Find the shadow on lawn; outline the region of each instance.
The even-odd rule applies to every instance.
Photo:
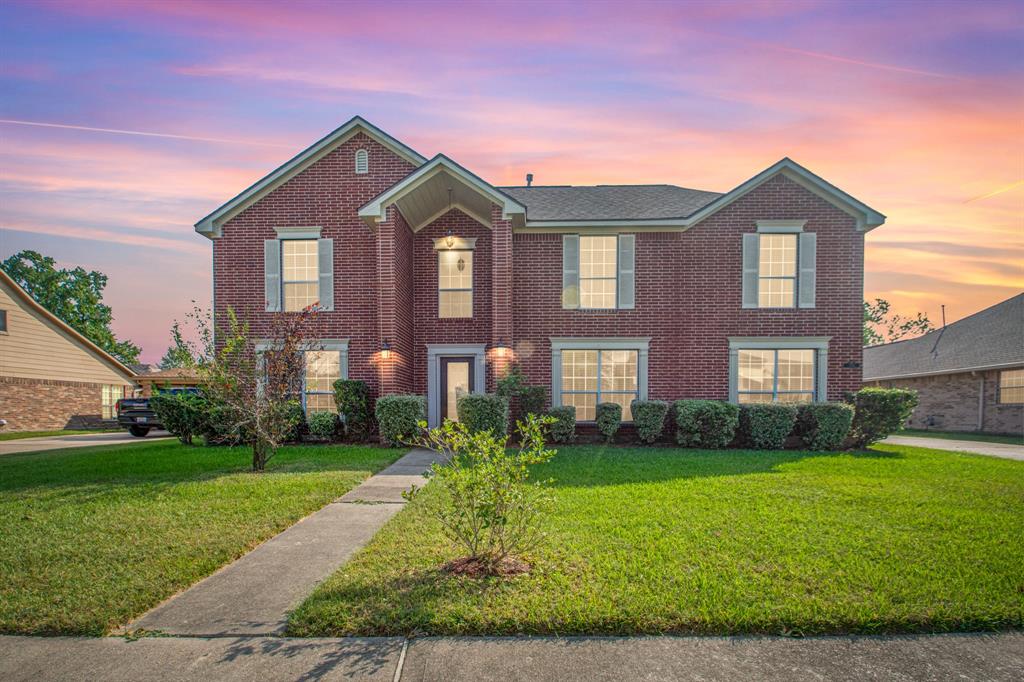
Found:
[[[780,466],[808,459],[832,458],[877,459],[902,459],[903,454],[872,449],[855,451],[821,452],[794,450],[769,451],[747,450],[693,450],[681,448],[598,446],[564,446],[550,463],[537,468],[535,475],[539,479],[554,478],[553,487],[585,487],[668,481],[679,479],[728,476],[740,476],[759,473],[777,473]]]

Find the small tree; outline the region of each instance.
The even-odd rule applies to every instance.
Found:
[[[296,313],[275,315],[265,338],[265,347],[257,348],[251,335],[248,323],[241,321],[232,309],[227,310],[228,327],[221,332],[223,343],[217,351],[212,362],[201,364],[200,369],[205,395],[222,406],[223,426],[229,436],[252,448],[252,471],[261,473],[280,445],[293,437],[302,415],[295,410],[295,400],[300,391],[304,367],[304,352],[316,348],[307,337],[307,330],[316,310],[309,309]]]
[[[171,343],[159,364],[160,369],[165,370],[175,368],[192,368],[212,360],[213,356],[213,335],[210,310],[200,307],[192,300],[193,309],[185,315],[184,324],[175,318],[171,328]],[[195,340],[190,340],[182,330],[183,325],[186,329],[191,328]]]
[[[890,303],[883,299],[877,298],[872,302],[864,301],[863,328],[863,346],[869,346],[892,342],[908,337],[918,336],[933,330],[933,326],[926,313],[917,312],[916,317],[905,317],[895,313],[890,314]]]

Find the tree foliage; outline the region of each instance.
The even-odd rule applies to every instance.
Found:
[[[101,302],[108,279],[106,275],[97,271],[88,271],[81,267],[70,269],[57,269],[55,259],[32,250],[23,250],[4,260],[0,266],[10,277],[38,303],[102,349],[126,365],[137,364],[141,348],[128,340],[118,340],[110,328],[113,318],[111,308]]]
[[[201,308],[192,300],[193,309],[185,315],[184,324],[179,320],[175,319],[170,330],[171,338],[171,343],[158,365],[162,370],[178,368],[193,368],[213,358],[213,337],[210,311]],[[192,330],[196,340],[189,340],[182,330],[183,326]]]
[[[873,302],[863,301],[863,346],[869,346],[892,342],[908,337],[919,336],[935,329],[926,313],[918,312],[915,317],[907,317],[894,313],[890,313],[891,304],[884,299],[876,298]]]

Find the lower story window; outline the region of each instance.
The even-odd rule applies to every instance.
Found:
[[[333,384],[341,377],[339,352],[335,350],[305,351],[304,403],[307,413],[320,412],[338,412],[334,399]]]
[[[577,421],[594,421],[596,417],[596,404],[604,402],[616,403],[622,406],[622,421],[632,421],[630,403],[638,397],[638,352],[634,350],[562,350],[561,355],[561,405],[575,405]]]
[[[777,402],[782,403],[806,403],[815,401],[815,349],[740,349],[738,353],[738,366],[737,397],[740,404]]]
[[[1016,369],[1014,370],[1005,370],[1000,372],[999,381],[999,403],[1004,404],[1019,404],[1024,403],[1024,369]]]
[[[125,397],[124,389],[124,385],[102,385],[101,413],[102,419],[107,420],[113,419],[117,417],[116,410],[116,405],[117,401]]]

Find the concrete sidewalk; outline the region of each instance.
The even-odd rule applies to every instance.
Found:
[[[117,445],[149,442],[157,439],[171,437],[166,431],[155,431],[146,437],[140,438],[132,436],[126,431],[106,432],[92,434],[84,434],[60,436],[51,436],[0,441],[0,455],[24,453],[58,449],[73,448],[103,445]]]
[[[890,436],[881,442],[885,444],[902,445],[917,447],[978,454],[1020,461],[1024,461],[1024,446],[1009,444],[927,437],[905,436]]]
[[[244,636],[281,634],[286,624],[288,613],[310,594],[316,586],[369,541],[373,536],[405,504],[401,493],[412,485],[425,485],[423,474],[440,455],[426,450],[413,450],[386,469],[371,477],[336,501],[307,517],[222,569],[143,615],[127,627],[128,631],[141,629],[176,635],[199,636]]]
[[[351,680],[476,682],[485,680],[575,682],[634,680],[770,681],[811,680],[972,680],[998,682],[1020,681],[1024,668],[1024,633],[878,637],[825,637],[800,639],[773,637],[499,638],[380,638],[302,639],[259,637],[114,639],[0,637],[0,679],[16,682],[34,680],[252,680]]]

